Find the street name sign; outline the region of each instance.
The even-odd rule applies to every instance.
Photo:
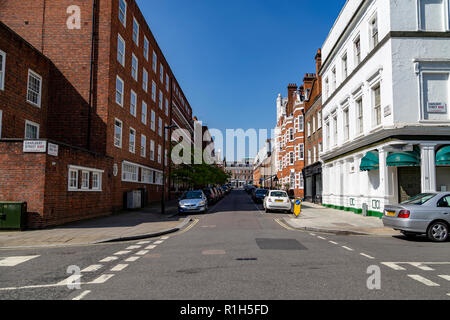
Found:
[[[47,144],[46,141],[26,140],[23,143],[23,152],[26,153],[45,153]]]

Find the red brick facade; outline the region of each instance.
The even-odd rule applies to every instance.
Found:
[[[161,177],[165,153],[162,149],[164,136],[164,126],[174,124],[189,131],[192,138],[193,132],[192,110],[135,1],[126,0],[126,20],[125,25],[119,20],[119,0],[38,0],[30,3],[20,0],[3,0],[0,20],[15,32],[5,29],[0,38],[0,50],[7,52],[5,92],[0,91],[3,113],[2,138],[24,138],[24,119],[41,124],[39,138],[46,138],[102,155],[111,160],[110,167],[104,170],[111,173],[110,190],[110,211],[123,208],[125,192],[145,188],[148,202],[159,201],[162,193],[162,181]],[[28,68],[34,68],[42,77],[42,108],[27,105],[24,99],[27,88],[25,80]],[[74,5],[80,8],[81,25],[79,29],[69,29],[67,23],[73,12],[67,9]],[[136,170],[136,175],[130,175],[133,182],[124,181],[122,169],[125,164],[129,164]],[[116,102],[116,80],[118,76],[123,81],[122,106]],[[124,66],[118,61],[118,42],[119,34],[125,44]],[[115,146],[115,120],[122,122],[121,146]],[[132,76],[132,56],[138,60],[137,81]],[[130,151],[130,130],[135,131],[134,152]],[[139,26],[137,43],[133,40],[134,20]],[[143,172],[152,171],[152,182],[143,181]],[[132,112],[132,91],[136,96],[135,112]],[[147,106],[146,123],[143,119],[143,101]],[[144,43],[148,39],[148,56],[144,57]],[[144,68],[147,72],[147,91],[144,90]],[[142,142],[145,135],[145,155],[141,154]],[[154,144],[154,157],[150,158],[152,140]],[[153,82],[156,86],[155,99],[152,94]],[[152,110],[154,114],[154,130],[152,124]],[[165,145],[168,152],[170,138]],[[97,6],[93,15],[94,2]],[[156,60],[156,70],[152,69]],[[17,38],[15,43],[10,38]],[[27,40],[31,45],[19,38]]]

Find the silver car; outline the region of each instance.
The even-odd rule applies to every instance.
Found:
[[[400,231],[407,237],[414,237],[423,234],[427,235],[429,239],[435,242],[443,242],[447,240],[449,236],[450,222],[450,191],[443,193],[428,193],[420,194],[398,205],[387,205],[384,210],[383,221],[384,225]]]
[[[208,210],[207,198],[201,189],[196,191],[191,191],[185,192],[179,200],[178,211],[180,213],[206,213]]]

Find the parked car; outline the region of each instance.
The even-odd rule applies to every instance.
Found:
[[[263,203],[266,196],[269,190],[265,189],[255,189],[252,194],[252,198],[255,203]]]
[[[248,194],[251,194],[253,190],[257,189],[256,188],[255,186],[251,185],[249,185],[246,190]]]
[[[216,187],[215,188],[215,189],[218,195],[219,195],[219,199],[223,199],[224,195],[222,190],[220,189],[222,188]]]
[[[272,190],[270,191],[269,191],[263,202],[264,206],[265,212],[268,213],[272,211],[283,211],[289,213],[291,212],[292,206],[291,200],[288,195],[285,191],[277,190]]]
[[[431,193],[426,193],[420,194],[398,205],[386,205],[384,211],[383,220],[384,226],[400,231],[407,237],[413,237],[425,234],[431,241],[438,242],[443,242],[447,240],[449,236],[450,222],[450,192],[438,193]]]
[[[212,188],[204,188],[203,191],[205,195],[206,196],[208,201],[208,205],[212,205],[216,203],[218,200],[217,196],[216,195],[213,191]]]
[[[208,210],[208,201],[205,195],[202,190],[197,190],[195,191],[186,191],[183,195],[179,200],[178,211],[180,213],[206,213]]]

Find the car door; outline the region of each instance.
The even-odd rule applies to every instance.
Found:
[[[439,211],[439,217],[437,217],[445,220],[450,223],[450,194],[443,197],[438,201],[437,205],[440,210]]]

